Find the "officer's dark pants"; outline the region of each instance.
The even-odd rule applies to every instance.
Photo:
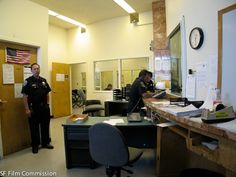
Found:
[[[49,133],[50,115],[50,110],[48,105],[37,105],[33,106],[30,118],[29,116],[29,121],[31,136],[31,143],[32,147],[38,147],[40,143],[43,146],[49,144],[50,141],[49,137]]]

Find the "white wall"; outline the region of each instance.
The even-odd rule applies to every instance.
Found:
[[[69,56],[72,63],[78,60],[93,60],[121,58],[130,58],[139,57],[145,55],[150,55],[149,46],[153,36],[152,12],[148,12],[140,14],[140,20],[139,24],[145,24],[142,26],[129,23],[129,15],[125,16],[92,24],[88,26],[86,33],[81,34],[79,27],[77,30],[76,28],[69,31],[69,41],[68,39],[69,47]]]
[[[48,82],[51,83],[52,64],[52,62],[61,63],[68,63],[68,30],[51,24],[49,24],[48,29],[48,69],[49,75]]]
[[[48,22],[48,18],[47,9],[32,2],[27,0],[0,0],[0,40],[19,43],[34,46],[40,47],[38,60],[41,67],[41,73],[44,77],[48,78]]]
[[[211,67],[212,63],[217,63],[218,43],[218,11],[232,4],[236,3],[236,0],[202,0],[166,0],[166,9],[167,31],[167,35],[171,34],[170,33],[180,21],[181,17],[185,16],[186,41],[187,61],[187,68],[190,69],[196,70],[196,65],[200,63],[207,62],[211,62],[210,64],[208,63],[208,70],[206,78],[207,80],[207,86],[205,87],[201,86],[197,86],[196,91],[196,99],[204,100],[207,95],[207,90],[212,83],[214,79],[214,84],[217,76],[217,72],[212,76],[210,75]],[[202,27],[204,34],[204,41],[203,45],[200,49],[196,50],[191,49],[188,40],[190,31],[195,27]]]
[[[49,25],[48,48],[48,57],[51,63],[52,62],[58,62],[67,63],[68,59],[68,30],[65,29],[60,27],[55,26],[56,25]]]
[[[152,12],[147,12],[140,14],[140,20],[139,25],[130,24],[129,19],[129,15],[125,16],[92,24],[88,26],[86,33],[80,33],[80,28],[76,28],[69,30],[68,41],[69,46],[68,47],[70,63],[87,62],[87,96],[89,100],[91,98],[96,99],[101,99],[102,101],[108,99],[112,99],[112,92],[94,92],[94,81],[93,74],[94,61],[103,60],[123,58],[148,57],[152,56],[152,53],[149,49],[149,45],[153,37]]]

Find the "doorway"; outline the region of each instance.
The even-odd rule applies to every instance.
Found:
[[[87,90],[87,84],[86,86],[87,78],[87,63],[79,63],[75,64],[71,64],[71,94],[73,90],[74,93],[77,93],[79,89],[83,90],[83,91],[86,96]],[[72,103],[72,112],[75,113],[82,113],[83,109],[83,107],[82,109],[83,104],[77,103]],[[72,97],[72,101],[80,101],[82,100],[78,99],[73,100],[73,98]]]

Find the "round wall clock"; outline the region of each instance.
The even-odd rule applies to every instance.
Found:
[[[196,27],[192,29],[189,36],[189,41],[191,48],[195,49],[199,49],[202,46],[204,38],[204,34],[202,29],[198,27]]]

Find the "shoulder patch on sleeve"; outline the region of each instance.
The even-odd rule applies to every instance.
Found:
[[[145,87],[144,88],[146,87],[143,81],[140,82],[141,87]]]
[[[23,84],[23,86],[26,86],[28,82],[27,81],[26,79]]]

